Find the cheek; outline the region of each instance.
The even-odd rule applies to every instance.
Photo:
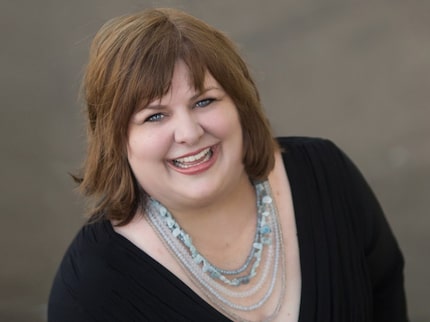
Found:
[[[139,151],[141,148],[139,142],[139,141],[135,136],[131,135],[130,135],[127,146],[127,154],[129,161],[134,162],[132,161],[136,158],[139,158],[140,153],[141,154]]]
[[[169,145],[165,135],[163,135],[163,131],[139,131],[135,131],[130,133],[128,142],[127,153],[129,161],[133,163],[146,161],[157,160],[165,158]],[[139,164],[139,166],[143,166],[143,164]]]
[[[130,166],[136,177],[138,177],[140,172],[144,169],[147,162],[146,158],[148,153],[147,141],[142,139],[137,133],[130,133],[128,142],[127,147],[127,155]]]
[[[233,106],[226,111],[221,112],[223,113],[213,113],[210,118],[206,119],[206,128],[211,130],[211,132],[220,136],[224,136],[233,134],[241,131],[241,127],[238,114]]]

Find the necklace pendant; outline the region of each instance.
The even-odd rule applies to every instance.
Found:
[[[193,244],[192,239],[180,226],[169,211],[162,205],[154,199],[150,199],[147,210],[149,221],[151,225],[171,252],[201,290],[215,305],[221,311],[237,320],[243,320],[234,313],[238,311],[250,312],[262,306],[272,296],[280,273],[280,292],[277,305],[270,317],[275,316],[279,310],[284,296],[285,278],[285,262],[281,228],[277,217],[276,208],[272,199],[269,184],[265,181],[254,184],[257,200],[257,224],[254,239],[250,247],[250,251],[243,265],[236,269],[223,269],[215,266],[199,252]],[[257,299],[251,303],[245,305],[241,304],[241,300],[258,294],[260,292]],[[252,281],[256,282],[252,285],[248,285]]]
[[[245,276],[245,277],[240,278],[240,284],[245,284],[245,285],[249,283],[250,282],[250,278],[249,276]]]

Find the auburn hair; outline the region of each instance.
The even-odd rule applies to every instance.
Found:
[[[145,207],[146,194],[139,185],[130,168],[127,157],[127,146],[129,123],[132,116],[141,107],[166,94],[170,88],[175,64],[179,60],[183,60],[188,66],[194,87],[202,91],[206,72],[210,73],[230,96],[237,108],[242,128],[244,149],[243,161],[245,170],[252,180],[261,180],[266,178],[274,165],[274,152],[277,146],[268,122],[264,114],[258,91],[246,65],[234,43],[224,34],[200,20],[176,9],[150,9],[141,12],[115,18],[109,21],[101,28],[93,39],[83,84],[83,93],[85,98],[88,121],[88,143],[86,159],[81,174],[73,177],[79,184],[82,193],[92,201],[89,211],[90,219],[95,220],[103,218],[113,220],[120,225],[125,225],[132,219],[139,207]]]

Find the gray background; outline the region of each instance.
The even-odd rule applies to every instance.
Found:
[[[44,321],[48,293],[53,276],[65,249],[83,221],[83,204],[67,174],[80,166],[85,148],[85,129],[78,92],[90,40],[104,21],[114,16],[151,6],[172,6],[184,9],[225,31],[240,45],[259,85],[267,112],[278,135],[303,135],[329,137],[345,150],[360,167],[379,197],[404,252],[407,263],[406,274],[410,316],[413,322],[430,321],[428,298],[430,264],[428,256],[429,238],[428,202],[430,195],[429,107],[430,93],[430,1],[380,1],[310,0],[260,1],[256,0],[218,1],[191,1],[74,0],[38,1],[2,0],[0,4],[1,69],[0,78],[1,107],[0,130],[1,171],[0,278],[0,321]]]

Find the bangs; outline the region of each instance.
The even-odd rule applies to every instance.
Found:
[[[132,115],[168,93],[171,88],[175,64],[181,60],[187,65],[189,74],[189,86],[200,92],[204,89],[204,83],[207,72],[211,75],[232,99],[238,111],[243,133],[243,160],[246,172],[252,180],[261,180],[267,177],[274,164],[274,142],[269,124],[263,112],[257,89],[245,62],[240,55],[237,47],[226,35],[196,18],[175,9],[152,9],[141,12],[112,19],[101,28],[93,40],[82,88],[86,102],[88,122],[88,144],[87,155],[81,176],[76,176],[83,194],[90,198],[92,202],[90,214],[91,218],[98,219],[102,217],[118,221],[118,225],[125,225],[133,219],[137,209],[146,205],[145,192],[140,189],[129,166],[127,155],[128,133]]]
[[[130,66],[130,76],[128,77],[129,89],[132,90],[137,103],[134,112],[144,108],[153,101],[161,98],[171,89],[171,83],[176,63],[181,60],[186,64],[189,70],[190,80],[190,86],[199,91],[203,90],[205,78],[208,68],[206,51],[199,48],[189,39],[184,37],[178,29],[172,24],[162,27],[169,27],[170,30],[154,30],[154,33],[159,35],[159,41],[155,42],[152,46],[148,46],[146,41],[142,38],[141,50],[136,53],[135,62],[134,66]]]

